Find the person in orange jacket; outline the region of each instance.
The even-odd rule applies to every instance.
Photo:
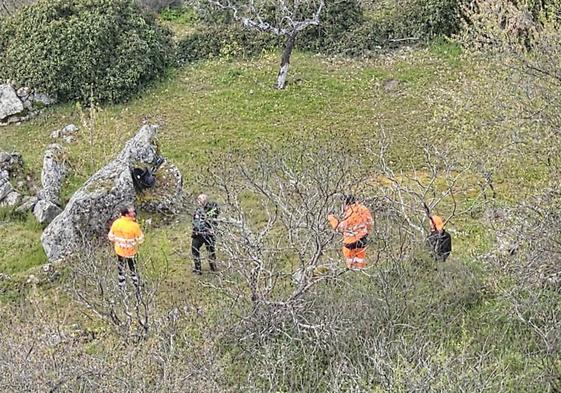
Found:
[[[427,239],[427,243],[434,259],[437,261],[445,262],[452,250],[452,240],[450,234],[445,229],[445,221],[441,216],[435,215],[429,216],[430,224],[430,233]]]
[[[138,249],[138,245],[142,243],[144,239],[144,235],[139,225],[136,221],[136,213],[134,207],[128,207],[121,210],[121,217],[114,221],[108,235],[109,240],[114,243],[114,248],[118,261],[118,284],[121,289],[125,289],[125,274],[126,264],[130,268],[132,282],[138,290],[139,286],[139,279],[136,267],[136,256]]]
[[[343,254],[345,258],[347,268],[352,269],[361,269],[367,267],[366,256],[366,251],[368,236],[372,229],[373,225],[373,219],[371,213],[367,207],[357,201],[353,195],[349,195],[345,197],[344,215],[341,220],[331,213],[328,217],[328,221],[333,229],[343,233]]]

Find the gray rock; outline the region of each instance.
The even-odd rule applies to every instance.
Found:
[[[33,101],[35,101],[39,102],[45,106],[48,106],[53,104],[56,103],[56,99],[46,94],[42,93],[34,93],[33,96]]]
[[[41,177],[41,183],[43,188],[41,194],[41,199],[45,199],[54,204],[60,205],[60,195],[64,179],[68,169],[65,160],[65,154],[61,145],[57,144],[52,144],[47,147],[44,155],[43,166]]]
[[[43,225],[47,225],[53,221],[62,211],[58,206],[46,200],[40,200],[34,205],[33,213],[39,223]]]
[[[90,241],[106,236],[109,221],[114,218],[119,208],[134,204],[136,195],[130,169],[139,165],[145,166],[153,164],[158,157],[156,144],[154,140],[157,132],[157,126],[145,125],[138,132],[126,145],[119,155],[91,177],[72,197],[63,212],[55,218],[42,234],[41,241],[46,254],[50,261],[59,260],[80,250],[85,240]]]
[[[7,182],[9,182],[9,178],[10,176],[8,171],[4,169],[0,169],[0,185],[2,185]]]
[[[21,154],[14,152],[10,153],[2,151],[0,151],[0,171],[6,171],[10,173],[17,172],[23,169],[23,160]]]
[[[15,115],[21,113],[24,109],[23,105],[21,101],[18,97],[13,87],[3,83],[0,87],[0,120],[4,120],[10,116]]]
[[[32,211],[35,205],[38,201],[38,198],[33,196],[27,196],[23,198],[22,202],[19,207],[16,208],[16,212],[20,213],[24,213],[30,211]]]
[[[14,207],[20,204],[20,203],[22,199],[23,198],[21,194],[16,191],[11,191],[0,203],[1,206]]]
[[[30,94],[30,89],[27,87],[22,87],[18,89],[16,93],[17,95],[22,101],[27,100]]]
[[[79,128],[73,124],[70,124],[59,130],[54,130],[51,134],[51,138],[54,139],[60,138],[64,138],[65,142],[70,143],[74,141],[74,139],[73,139],[79,130]],[[69,141],[71,142],[67,142],[67,140]]]
[[[63,137],[63,142],[67,144],[70,144],[76,141],[76,137],[72,135],[67,135]]]
[[[385,91],[388,92],[396,90],[399,87],[400,83],[398,80],[393,79],[389,79],[385,81],[384,80],[383,86]]]
[[[22,102],[24,107],[24,109],[29,110],[27,111],[32,111],[33,109],[33,102],[30,100],[26,100]]]
[[[12,186],[10,182],[9,181],[5,181],[1,184],[0,185],[0,201],[3,201],[10,193],[14,191]]]
[[[76,134],[79,130],[79,128],[73,124],[70,124],[66,126],[61,130],[61,135],[63,136]]]

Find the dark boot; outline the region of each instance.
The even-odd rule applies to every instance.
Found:
[[[214,272],[217,272],[218,270],[215,262],[213,261],[211,262],[209,262],[210,270]]]
[[[195,260],[194,267],[192,271],[194,273],[200,275],[202,274],[201,268],[201,264],[200,260]]]

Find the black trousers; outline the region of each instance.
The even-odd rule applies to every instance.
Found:
[[[125,270],[127,263],[131,274],[131,279],[134,285],[138,288],[139,283],[139,279],[138,274],[136,268],[136,257],[126,258],[127,257],[118,256],[118,283],[120,288],[125,288],[126,276]]]
[[[192,244],[191,249],[194,261],[194,265],[195,270],[200,271],[201,269],[201,265],[200,250],[203,245],[205,245],[207,250],[209,253],[209,262],[211,270],[216,270],[215,260],[216,262],[216,239],[214,235],[200,235],[192,234]]]

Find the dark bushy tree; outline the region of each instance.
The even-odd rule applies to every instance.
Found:
[[[14,80],[19,84],[30,86],[56,96],[60,101],[79,100],[90,100],[116,102],[125,100],[134,94],[149,81],[162,74],[172,58],[173,46],[170,34],[159,26],[154,19],[144,14],[137,3],[125,0],[43,0],[32,6],[25,7],[16,15],[6,21],[0,32],[0,48],[3,52],[0,62],[0,78]]]

